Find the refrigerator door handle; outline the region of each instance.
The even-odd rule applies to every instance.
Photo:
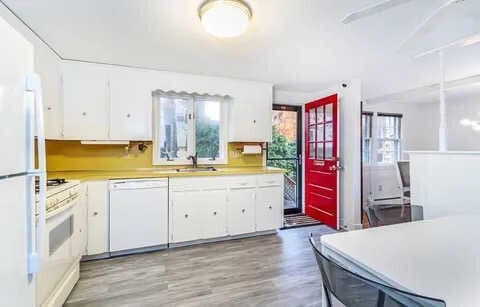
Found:
[[[45,143],[44,126],[43,109],[41,85],[39,76],[35,74],[29,74],[26,79],[26,91],[33,93],[34,113],[33,117],[35,130],[37,137],[37,159],[38,167],[35,169],[31,162],[29,163],[29,175],[35,177],[39,176],[39,187],[37,211],[38,215],[38,221],[34,218],[32,223],[30,223],[30,227],[36,224],[35,231],[35,239],[31,239],[29,243],[28,273],[33,274],[39,271],[40,267],[40,259],[42,244],[43,232],[45,225],[46,203],[46,187],[47,183],[46,170],[46,160]],[[27,126],[28,130],[27,134],[29,139],[28,142],[33,143],[32,135],[30,134],[32,123],[28,121]],[[33,147],[30,145],[27,153],[30,157],[32,155]],[[29,202],[33,204],[36,197],[33,197],[33,201]],[[32,115],[26,118],[32,119]]]

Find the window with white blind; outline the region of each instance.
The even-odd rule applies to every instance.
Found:
[[[401,120],[402,116],[398,114],[377,113],[377,126],[376,133],[377,131],[376,144],[376,163],[393,163],[399,160],[401,155]]]
[[[227,159],[227,129],[226,125],[228,112],[226,98],[222,97],[202,95],[201,96],[160,92],[154,93],[154,146],[153,161],[154,165],[167,164],[189,164],[193,162],[187,157],[197,154],[199,163],[205,164],[226,163]]]
[[[388,164],[400,160],[401,156],[401,124],[402,114],[381,113],[365,112],[362,115],[362,159],[365,164]]]
[[[362,158],[364,163],[367,164],[371,164],[372,162],[372,125],[373,113],[371,112],[366,112],[362,113]]]

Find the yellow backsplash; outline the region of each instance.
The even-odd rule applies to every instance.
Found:
[[[126,145],[113,145],[81,144],[80,141],[69,141],[47,140],[46,144],[47,162],[47,171],[72,171],[95,170],[129,170],[153,168],[172,168],[172,166],[152,166],[152,142],[131,142],[127,150]],[[245,155],[241,154],[242,146],[248,143],[228,143],[228,164],[220,166],[227,167],[248,167],[263,166],[263,154],[253,155]],[[138,144],[145,143],[148,147],[144,152],[138,151]]]

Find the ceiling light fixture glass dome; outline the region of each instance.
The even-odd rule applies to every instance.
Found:
[[[199,7],[199,16],[203,26],[207,32],[215,36],[224,38],[237,36],[243,33],[247,28],[250,20],[252,16],[252,12],[249,6],[244,2],[240,0],[207,0]]]

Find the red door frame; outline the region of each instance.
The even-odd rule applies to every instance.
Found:
[[[339,172],[340,168],[339,159],[339,112],[338,95],[336,94],[310,102],[305,105],[305,135],[304,139],[305,147],[304,163],[305,167],[305,214],[335,229],[339,229]]]

